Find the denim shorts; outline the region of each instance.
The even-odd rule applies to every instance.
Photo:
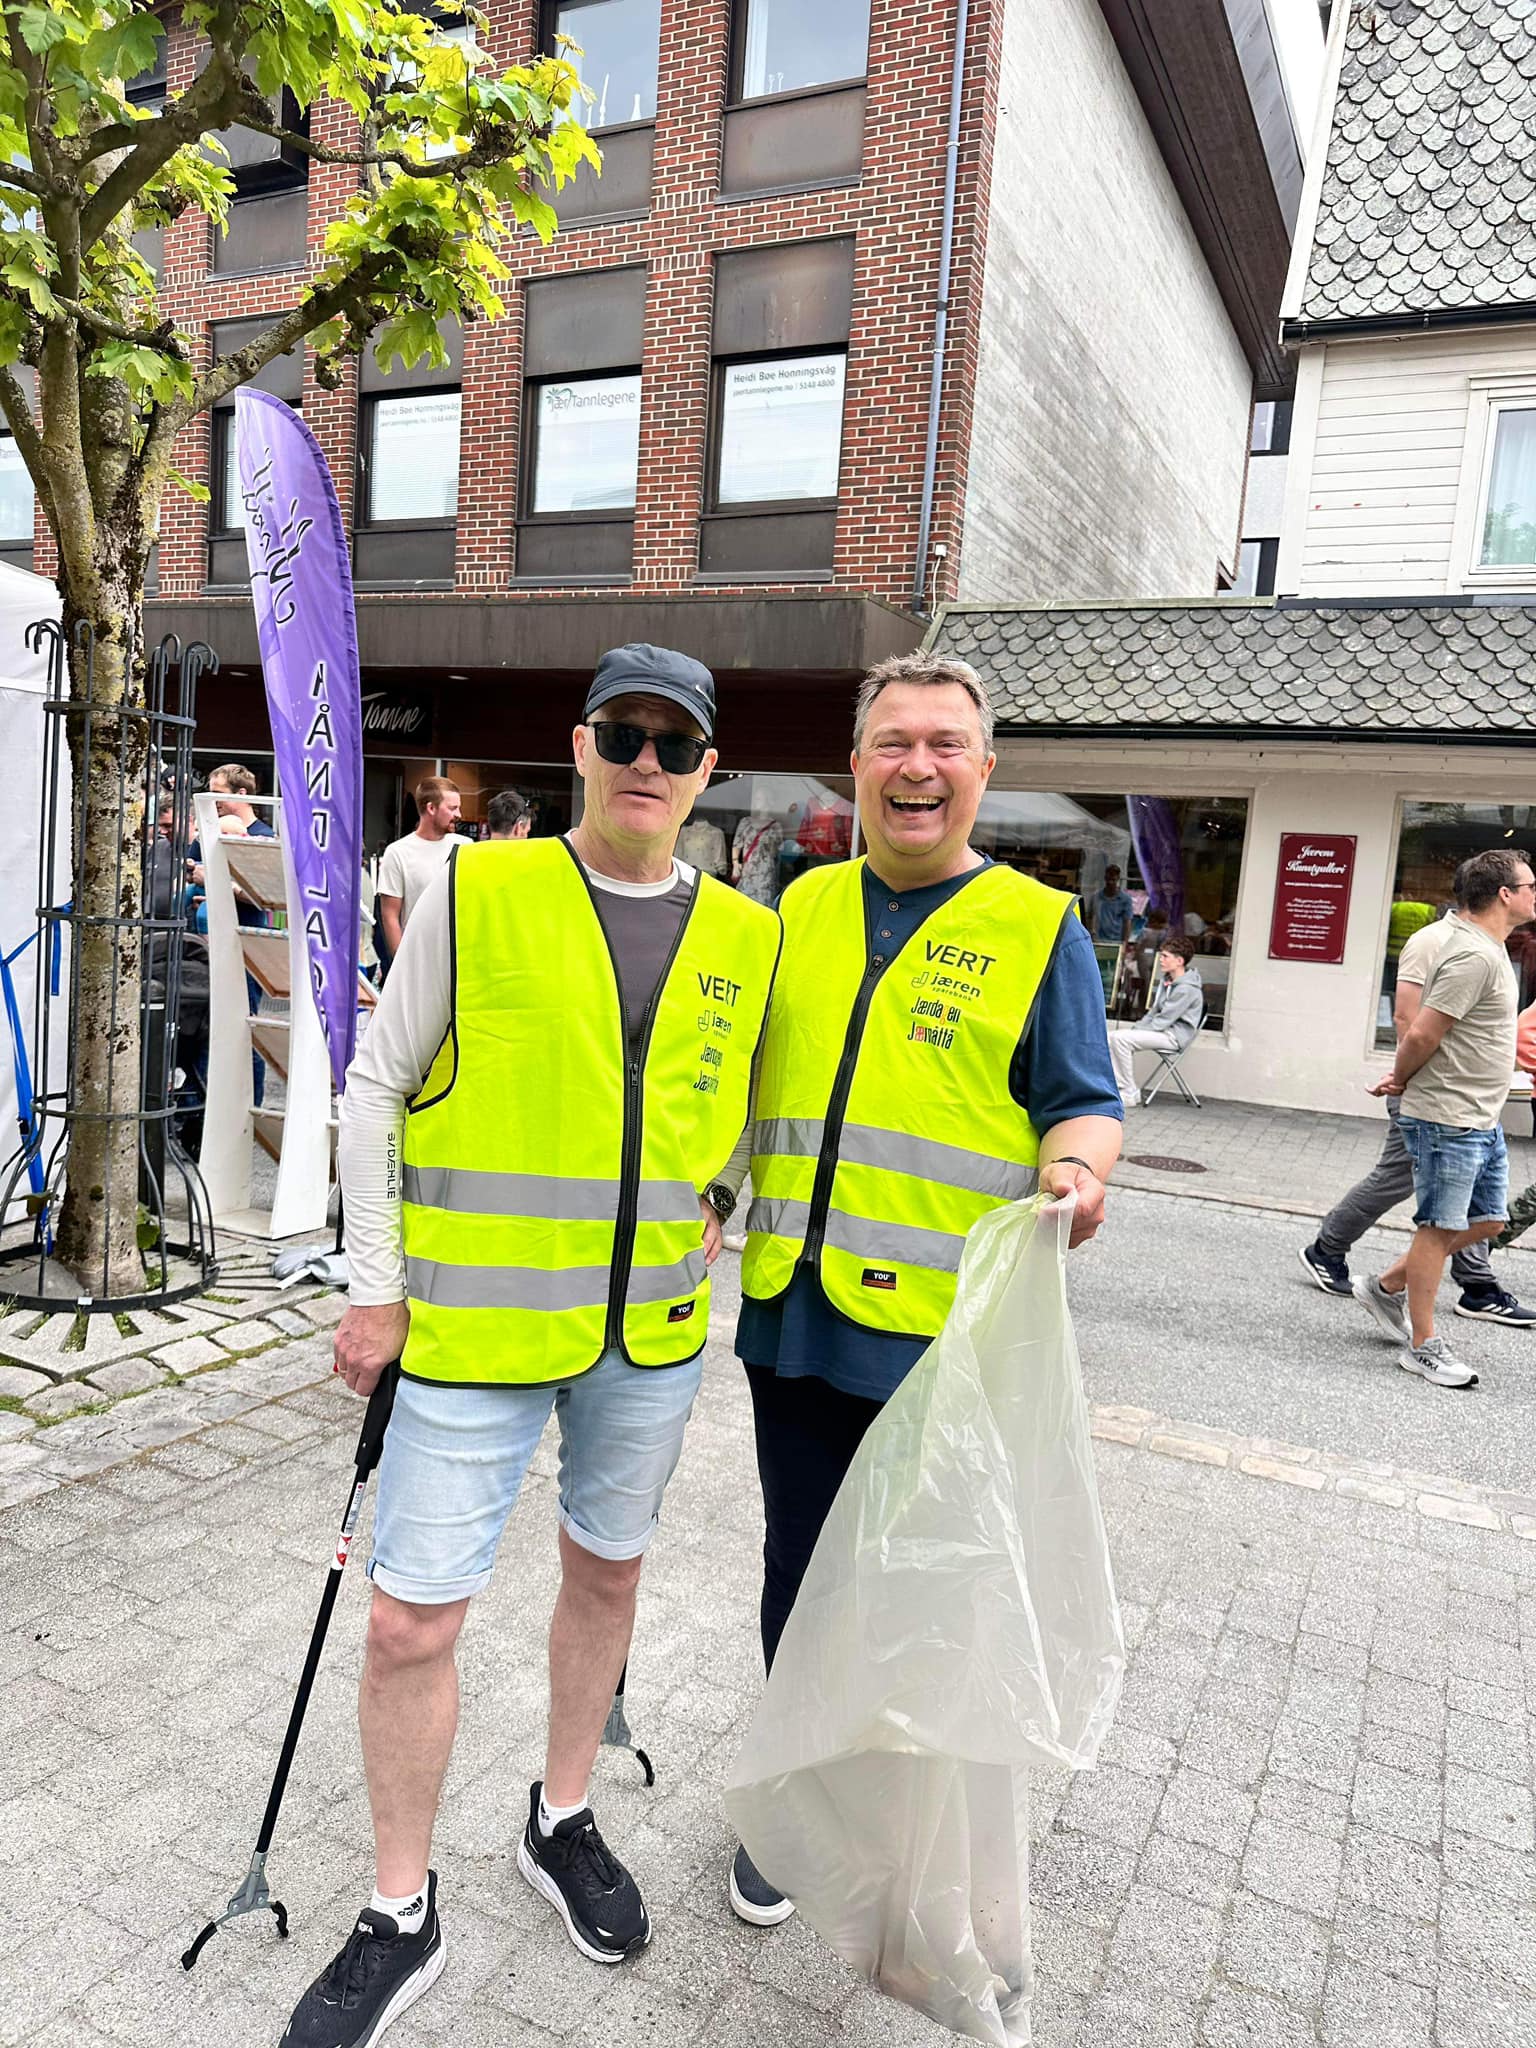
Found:
[[[702,1358],[662,1369],[631,1366],[615,1349],[577,1381],[540,1386],[449,1387],[401,1378],[381,1458],[369,1578],[401,1601],[438,1605],[471,1596],[487,1586],[500,1538],[552,1409],[559,1423],[559,1520],[573,1541],[597,1557],[619,1561],[642,1555],[656,1528],[662,1496],[679,1458],[685,1428],[701,1380]]]
[[[1412,1165],[1416,1201],[1414,1225],[1456,1232],[1486,1221],[1503,1221],[1507,1218],[1508,1162],[1503,1130],[1499,1125],[1488,1131],[1462,1128],[1400,1114],[1397,1125]]]

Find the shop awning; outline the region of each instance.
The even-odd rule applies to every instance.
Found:
[[[1363,600],[1336,602],[1211,599],[1085,606],[945,607],[924,644],[972,663],[988,685],[1002,732],[1041,734],[1282,736],[1536,744],[1532,707],[1536,668],[1536,601]]]

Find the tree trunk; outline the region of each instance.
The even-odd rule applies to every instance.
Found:
[[[148,744],[143,708],[143,665],[139,626],[147,548],[102,529],[102,555],[89,608],[73,603],[67,573],[61,577],[64,631],[70,654],[73,906],[69,1051],[73,1113],[64,1197],[56,1231],[56,1254],[88,1294],[100,1298],[142,1292],[145,1266],[137,1242],[141,1095],[142,902]]]

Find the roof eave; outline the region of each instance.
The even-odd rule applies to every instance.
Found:
[[[1290,347],[1315,341],[1353,336],[1409,335],[1435,330],[1497,326],[1536,321],[1536,300],[1477,307],[1427,309],[1422,311],[1322,319],[1292,318],[1281,323],[1281,341]]]

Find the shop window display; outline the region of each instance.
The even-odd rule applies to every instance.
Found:
[[[1204,1028],[1218,1030],[1223,1026],[1248,805],[1246,798],[1090,794],[1000,790],[994,785],[982,799],[972,843],[995,859],[1075,896],[1096,947],[1109,1013],[1130,1019],[1142,1015],[1150,998],[1159,934],[1179,931],[1193,940],[1206,997]]]
[[[1453,880],[1458,865],[1471,855],[1494,847],[1536,853],[1536,805],[1408,800],[1404,802],[1378,996],[1375,1037],[1378,1046],[1391,1047],[1395,1039],[1392,1022],[1398,963],[1405,942],[1415,932],[1453,908]],[[1519,979],[1521,1008],[1536,1000],[1536,928],[1528,927],[1513,934],[1507,945]]]
[[[854,834],[854,787],[852,778],[761,773],[715,775],[679,836],[679,856],[762,903],[773,905],[790,881],[810,868],[851,857]]]

